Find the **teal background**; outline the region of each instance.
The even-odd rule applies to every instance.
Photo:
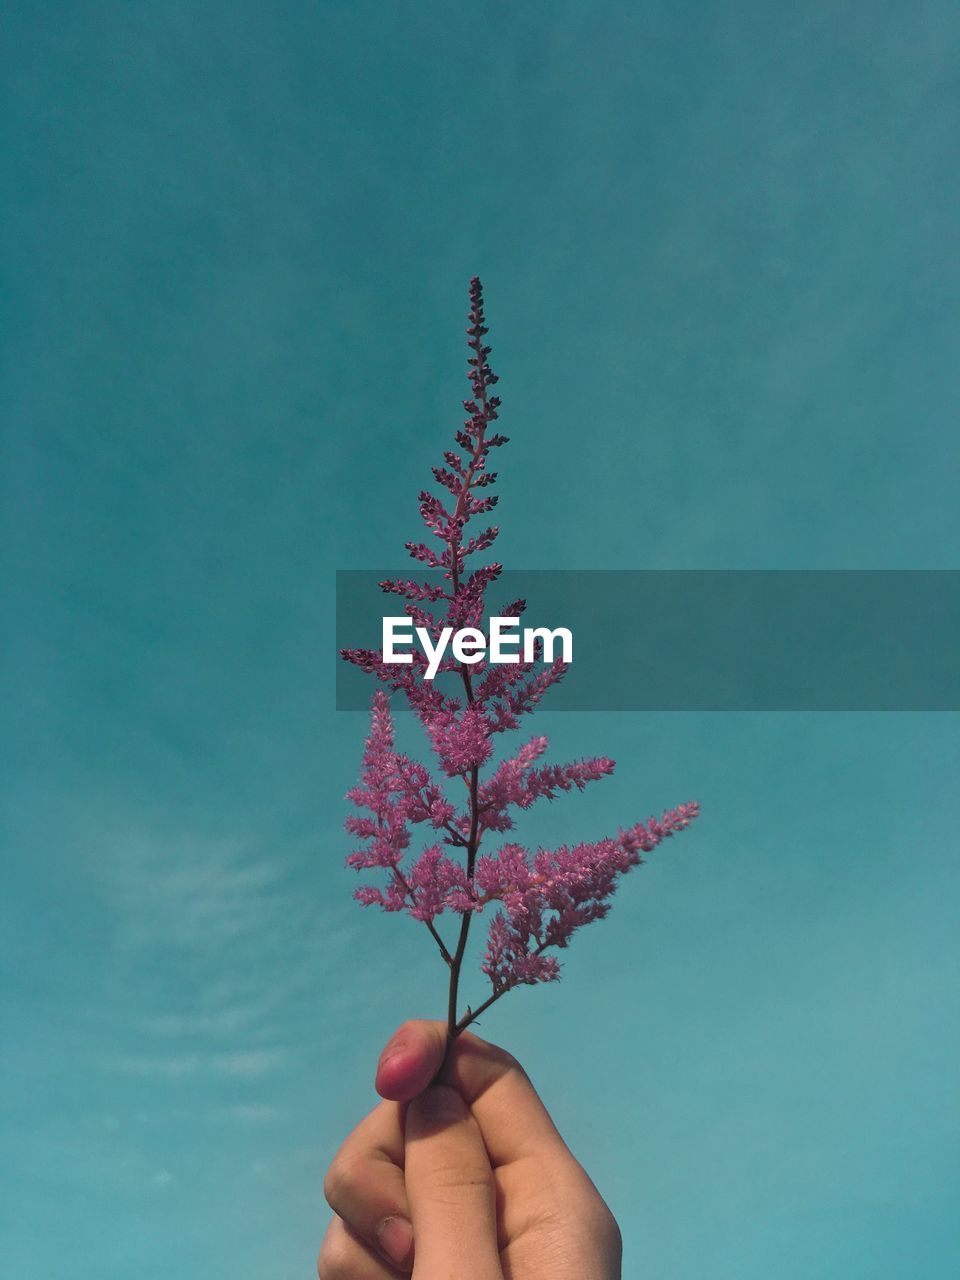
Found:
[[[435,3],[26,3],[7,11],[3,24],[2,573],[4,751],[2,1233],[5,1269],[25,1280],[309,1277],[325,1223],[321,1175],[338,1141],[371,1104],[374,1058],[398,1019],[441,1011],[443,974],[415,926],[354,907],[341,827],[365,718],[333,712],[333,570],[389,564],[416,529],[415,496],[459,420],[467,278],[483,274],[510,447],[502,452],[502,558],[513,568],[957,568],[956,506],[960,11],[954,3]],[[530,815],[531,838],[548,842],[596,834],[691,796],[702,800],[703,820],[624,884],[610,920],[576,938],[557,987],[517,992],[484,1019],[483,1033],[517,1052],[624,1227],[627,1278],[945,1280],[958,1274],[957,725],[953,715],[606,715],[548,716],[556,759],[602,751],[619,759],[615,778]]]

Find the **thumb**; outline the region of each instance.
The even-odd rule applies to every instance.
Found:
[[[499,1261],[494,1177],[479,1128],[458,1092],[446,1086],[431,1086],[410,1102],[407,1108],[405,1126],[405,1182],[416,1239],[413,1280],[504,1280]]]

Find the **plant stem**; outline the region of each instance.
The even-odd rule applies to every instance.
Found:
[[[457,946],[452,958],[448,1002],[448,1041],[452,1040],[456,1033],[457,1021],[457,1008],[460,973],[468,939],[471,920],[473,911],[465,911],[462,916]],[[470,793],[471,830],[467,845],[467,861],[466,872],[469,881],[473,875],[478,843],[479,813],[477,803],[479,769],[475,765],[471,770],[469,787]]]
[[[469,344],[477,357],[475,395],[483,421],[476,438],[463,486],[458,496],[452,519],[455,523],[466,509],[475,476],[482,465],[484,438],[487,422],[488,405],[486,376],[489,372],[483,348],[483,334],[479,333]],[[473,911],[466,911],[462,915],[457,946],[449,963],[450,971],[447,1024],[447,1041],[448,1049],[459,1030],[457,1015],[460,973],[467,945]],[[468,881],[472,880],[480,838],[478,793],[479,785],[479,765],[473,765],[470,771],[468,784],[469,798],[470,831],[466,844],[466,873]],[[451,576],[454,599],[459,588],[459,540],[455,538],[449,543]],[[460,669],[467,705],[472,705],[474,700],[471,672],[468,664],[460,663]]]
[[[454,1038],[462,1032],[494,1003],[511,988],[502,988],[493,994],[475,1010],[468,1009],[467,1013],[455,1024],[453,1034]]]

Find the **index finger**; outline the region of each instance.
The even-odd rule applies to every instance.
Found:
[[[533,1155],[570,1154],[524,1069],[512,1055],[466,1031],[456,1038],[447,1054],[447,1029],[443,1022],[414,1020],[404,1023],[391,1038],[380,1057],[375,1084],[382,1097],[402,1102],[413,1098],[431,1083],[442,1065],[439,1081],[455,1088],[473,1112],[481,1128],[491,1163],[495,1168]]]

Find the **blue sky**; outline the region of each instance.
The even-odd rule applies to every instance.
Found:
[[[309,1276],[325,1224],[321,1175],[338,1141],[372,1103],[372,1068],[381,1042],[401,1017],[441,1012],[443,975],[415,927],[353,906],[341,824],[361,745],[363,716],[333,711],[333,572],[392,563],[416,527],[415,496],[459,420],[467,278],[483,275],[510,445],[502,455],[502,557],[511,568],[955,568],[960,548],[956,503],[960,12],[950,3],[674,4],[237,3],[21,5],[5,21],[0,129],[3,154],[2,428],[3,786],[3,1260],[22,1280]],[[956,923],[957,731],[956,715],[652,715],[543,715],[557,758],[602,751],[619,760],[614,779],[529,816],[531,840],[585,837],[696,795],[703,820],[624,885],[610,920],[575,939],[561,984],[505,999],[481,1030],[518,1053],[624,1227],[627,1277],[946,1280],[959,1266],[960,1112],[950,1076],[960,1043]]]

